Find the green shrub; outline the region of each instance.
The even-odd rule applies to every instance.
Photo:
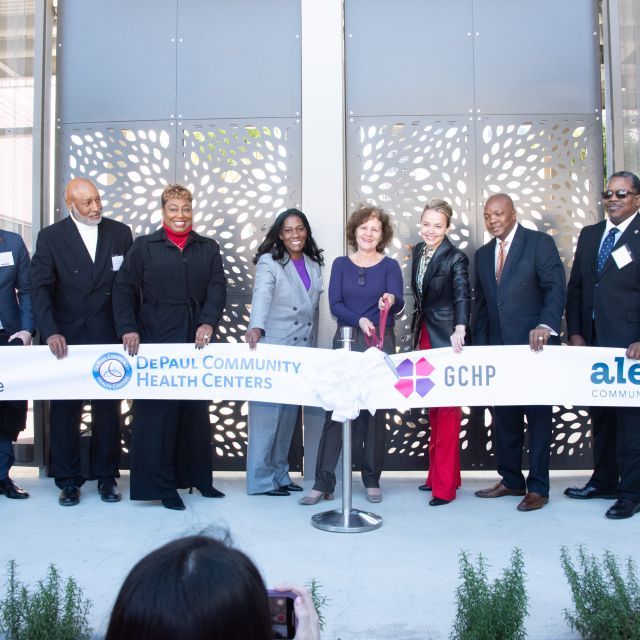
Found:
[[[309,590],[314,606],[318,615],[320,630],[324,630],[326,620],[323,614],[323,610],[327,605],[329,598],[325,595],[321,593],[322,584],[313,577],[306,585]]]
[[[524,620],[527,615],[527,599],[523,558],[520,548],[514,548],[511,554],[509,566],[504,569],[502,576],[489,585],[485,558],[480,554],[474,567],[467,552],[461,550],[459,558],[461,584],[457,589],[457,611],[451,636],[452,640],[521,640],[527,636],[524,627]]]
[[[571,589],[575,611],[564,610],[565,617],[570,627],[586,640],[640,640],[640,590],[635,562],[629,557],[626,564],[626,580],[623,578],[615,556],[609,551],[605,551],[601,561],[594,555],[588,555],[581,544],[577,551],[577,568],[574,564],[566,547],[561,547],[561,563]]]
[[[8,576],[4,600],[0,601],[0,631],[5,632],[7,640],[89,640],[91,632],[88,621],[91,602],[83,597],[83,592],[74,579],[70,577],[63,583],[60,575],[55,565],[51,564],[44,579],[39,581],[37,587],[30,591],[18,580],[15,560],[8,562]]]

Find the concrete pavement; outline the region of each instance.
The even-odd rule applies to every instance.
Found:
[[[98,638],[105,631],[109,613],[121,583],[133,564],[147,552],[178,536],[221,528],[229,530],[237,546],[253,558],[269,586],[285,580],[303,584],[316,577],[330,601],[325,611],[327,623],[324,640],[443,640],[449,637],[455,612],[455,590],[458,584],[458,555],[461,549],[487,557],[490,578],[496,577],[507,563],[513,546],[523,548],[530,606],[527,628],[529,640],[566,640],[578,638],[565,624],[561,609],[571,606],[570,593],[558,560],[561,544],[574,548],[581,542],[597,554],[606,548],[624,558],[640,551],[640,515],[625,521],[610,521],[603,516],[610,500],[575,501],[562,496],[564,487],[585,482],[586,473],[553,472],[550,504],[538,512],[517,513],[518,498],[478,499],[472,493],[496,481],[495,473],[464,472],[462,488],[451,505],[428,507],[429,494],[417,490],[424,473],[383,473],[384,502],[374,505],[367,503],[359,479],[353,478],[353,506],[380,514],[385,522],[379,530],[360,534],[336,534],[317,530],[310,525],[311,514],[339,506],[339,499],[308,508],[297,504],[298,494],[283,498],[245,495],[244,474],[214,474],[214,485],[228,495],[221,501],[181,492],[188,509],[183,512],[168,511],[156,503],[131,502],[128,498],[129,476],[125,471],[119,483],[125,497],[119,504],[101,503],[95,482],[85,484],[79,506],[63,508],[57,504],[58,492],[52,479],[39,478],[37,468],[13,467],[12,478],[33,496],[27,501],[9,500],[0,495],[1,567],[15,557],[21,579],[30,584],[43,577],[50,562],[55,563],[64,576],[73,575],[93,603],[91,621]],[[298,479],[308,490],[313,479]]]

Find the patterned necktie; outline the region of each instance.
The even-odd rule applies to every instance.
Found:
[[[603,242],[598,255],[597,268],[599,274],[604,268],[606,262],[610,255],[615,244],[616,235],[619,230],[614,227],[608,233]]]
[[[506,247],[509,243],[505,241],[500,241],[495,277],[496,277],[496,281],[499,285],[502,275],[506,256]]]

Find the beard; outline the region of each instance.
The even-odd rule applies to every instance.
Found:
[[[74,219],[80,223],[89,226],[97,226],[101,222],[102,218],[102,213],[100,213],[99,217],[94,218],[90,218],[87,216],[82,216],[77,209],[73,203],[71,203],[70,208],[70,212]]]

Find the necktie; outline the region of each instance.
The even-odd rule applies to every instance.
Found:
[[[608,233],[603,242],[598,255],[597,268],[599,274],[603,269],[607,260],[611,253],[615,243],[616,235],[619,230],[614,227]]]
[[[508,242],[504,241],[500,241],[496,271],[495,275],[497,283],[500,283],[504,267],[505,260],[506,256],[506,247]]]

